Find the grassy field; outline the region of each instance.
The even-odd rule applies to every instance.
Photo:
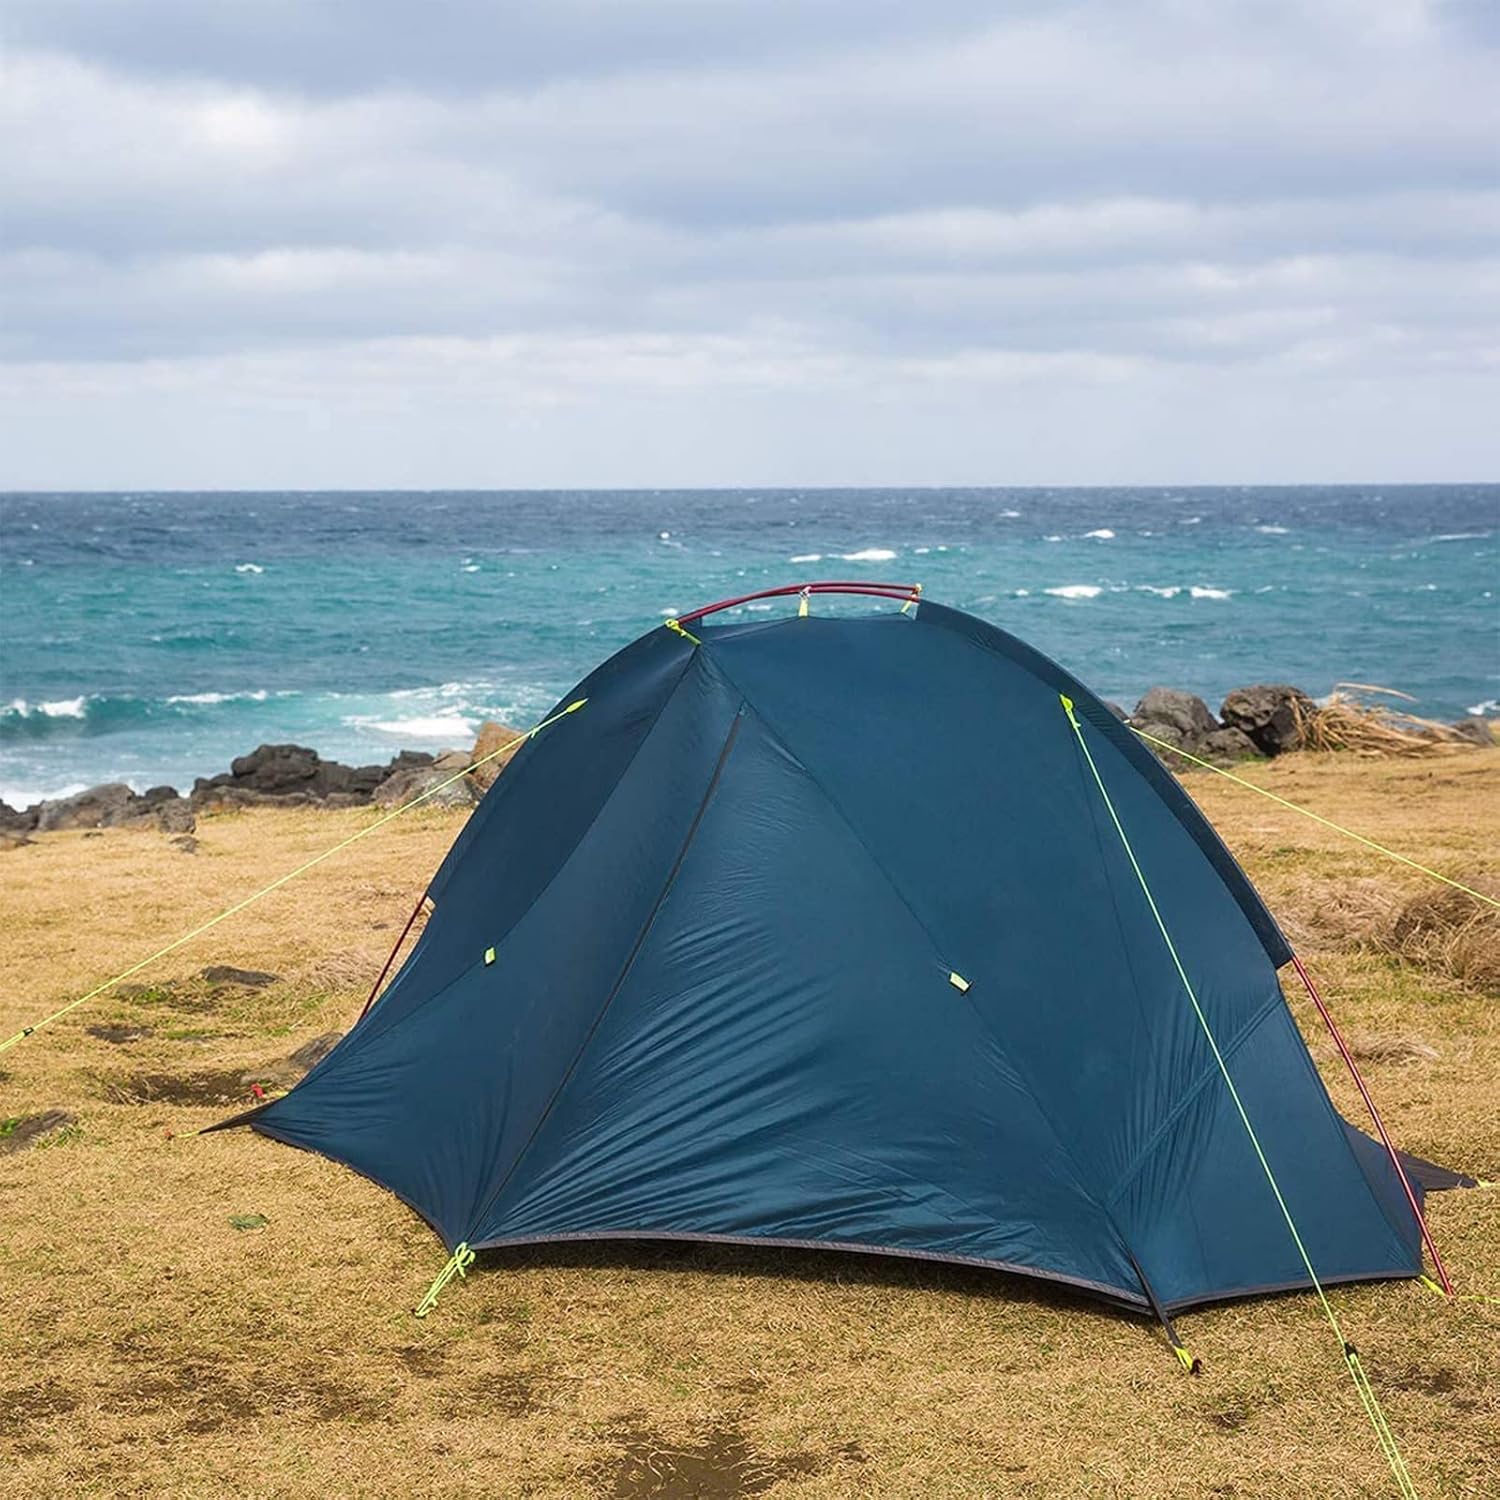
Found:
[[[997,1274],[827,1253],[617,1245],[488,1253],[422,1323],[410,1311],[444,1260],[438,1241],[398,1200],[344,1168],[240,1130],[198,1138],[309,1037],[347,1027],[419,889],[458,829],[458,814],[413,812],[143,973],[127,998],[111,993],[0,1056],[0,1268],[6,1291],[0,1369],[0,1488],[9,1496],[111,1495],[886,1496],[1371,1496],[1391,1493],[1390,1474],[1312,1297],[1276,1296],[1183,1316],[1180,1329],[1206,1371],[1187,1378],[1153,1327],[1079,1298]],[[1500,1178],[1500,949],[1494,925],[1466,924],[1434,884],[1206,772],[1186,780],[1288,929],[1354,1043],[1398,1143],[1486,1178]],[[372,819],[373,813],[294,811],[206,818],[191,856],[151,832],[58,833],[0,853],[0,1033],[43,1014]],[[1500,1471],[1500,1304],[1445,1302],[1411,1282],[1333,1291],[1425,1497],[1495,1495]],[[1297,755],[1247,774],[1463,880],[1500,878],[1500,748],[1429,761],[1363,762]],[[1434,1196],[1429,1217],[1460,1290],[1500,1296],[1500,1188]],[[1298,987],[1287,994],[1341,1110],[1363,1125],[1359,1100]],[[210,963],[273,971],[279,982],[258,991],[195,980]],[[33,1142],[12,1122],[52,1110],[73,1116]],[[1428,920],[1400,920],[1403,907],[1430,888],[1440,897]]]

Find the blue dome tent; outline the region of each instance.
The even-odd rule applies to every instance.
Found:
[[[1250,883],[1178,782],[1095,695],[1052,661],[987,622],[919,598],[914,585],[803,585],[798,615],[714,617],[736,600],[667,622],[599,666],[519,752],[466,825],[428,888],[431,918],[381,999],[293,1091],[231,1122],[344,1162],[401,1196],[455,1251],[580,1238],[678,1239],[825,1247],[964,1262],[1052,1280],[1157,1316],[1220,1298],[1324,1283],[1420,1274],[1422,1170],[1348,1125],[1335,1110],[1278,986],[1292,950]],[[825,592],[868,593],[903,607],[822,616],[807,601]]]

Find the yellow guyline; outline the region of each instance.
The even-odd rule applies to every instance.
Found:
[[[1058,695],[1084,759],[1141,890],[1260,1165],[1327,1320],[1339,1344],[1347,1368],[1403,1500],[1416,1500],[1417,1492],[1397,1441],[1353,1344],[1345,1336],[1253,1126],[1195,990],[1086,741],[1073,701],[1065,694]]]
[[[564,717],[583,707],[587,700],[579,699],[511,740],[322,852],[86,993],[0,1042],[1,1053],[41,1028],[55,1022],[156,961],[181,947],[332,856],[347,848],[461,779],[472,771],[514,748]]]
[[[1251,781],[1200,758],[1132,725],[1126,725],[1141,739],[1253,791],[1338,833],[1390,859],[1414,869],[1493,907],[1500,908],[1500,900],[1446,876],[1285,798]]]

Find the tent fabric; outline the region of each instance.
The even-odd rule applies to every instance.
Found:
[[[926,601],[914,612],[694,623],[696,641],[659,628],[610,659],[567,696],[586,707],[526,743],[470,820],[431,884],[432,918],[382,999],[298,1087],[250,1117],[259,1132],[339,1159],[398,1194],[454,1248],[580,1238],[689,1238],[823,1246],[972,1262],[1065,1282],[1132,1307],[1166,1308],[1307,1283],[1305,1270],[1058,698],[1066,693],[1319,1275],[1326,1282],[1419,1274],[1420,1233],[1388,1157],[1336,1114],[1280,992],[1277,971],[1291,950],[1249,882],[1178,783],[1093,694],[1047,658],[985,622]]]

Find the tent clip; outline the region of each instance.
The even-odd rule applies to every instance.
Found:
[[[424,1318],[436,1304],[439,1294],[454,1276],[467,1277],[467,1268],[475,1259],[475,1252],[469,1248],[467,1242],[462,1242],[457,1247],[414,1311],[416,1318]]]

